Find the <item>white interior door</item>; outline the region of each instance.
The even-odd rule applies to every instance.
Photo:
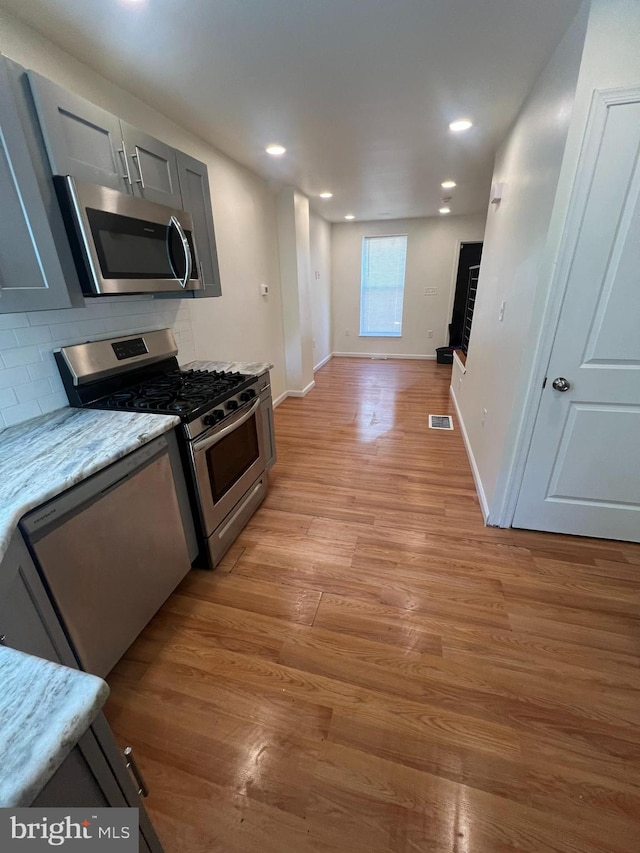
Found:
[[[597,93],[577,183],[560,270],[566,269],[566,289],[513,524],[519,527],[640,542],[640,87],[636,91]],[[556,379],[566,378],[568,390],[560,390],[564,384]]]

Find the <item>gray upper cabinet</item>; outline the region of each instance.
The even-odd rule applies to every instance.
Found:
[[[201,280],[204,285],[202,290],[193,292],[194,297],[221,296],[221,287],[218,263],[207,168],[205,164],[181,152],[177,152],[177,164],[184,209],[193,214],[194,236],[200,263]]]
[[[122,137],[120,121],[117,117],[34,72],[29,70],[28,76],[52,172],[59,175],[72,175],[80,180],[126,192],[130,190],[127,168],[122,147]]]
[[[70,175],[83,182],[104,186],[193,214],[194,239],[200,263],[200,277],[205,286],[200,290],[162,296],[221,296],[221,289],[207,171],[206,165],[130,125],[118,117],[32,71],[0,56],[0,195],[2,199],[3,227],[0,231],[0,313],[71,307],[84,304],[76,269],[51,175]]]
[[[121,121],[122,136],[129,165],[129,170],[134,194],[139,195],[151,201],[163,204],[179,209],[183,209],[175,150],[164,143],[126,123]]]
[[[52,172],[59,175],[71,175],[80,180],[133,194],[180,209],[182,205],[175,149],[122,121],[116,116],[30,70],[28,76]]]
[[[29,153],[15,100],[6,59],[0,56],[0,197],[2,201],[2,226],[0,230],[0,313],[67,307],[72,304],[54,241],[45,205]]]

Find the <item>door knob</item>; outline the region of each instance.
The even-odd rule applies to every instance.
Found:
[[[558,377],[552,381],[552,387],[556,390],[560,392],[565,392],[570,389],[571,386],[568,380],[563,377]]]

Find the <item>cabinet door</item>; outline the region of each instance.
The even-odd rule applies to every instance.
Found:
[[[183,207],[177,168],[176,153],[174,149],[157,139],[124,122],[121,122],[122,135],[129,165],[129,171],[133,185],[134,194],[139,195],[151,201],[167,205],[179,209]]]
[[[77,663],[64,634],[37,571],[20,535],[16,532],[0,565],[0,636],[4,637],[3,643],[13,649],[77,669]]]
[[[102,770],[104,776],[104,759],[98,756],[98,769],[90,764],[83,750],[83,746],[91,741],[91,735],[88,731],[71,752],[49,781],[31,804],[31,808],[118,807],[126,808],[128,804],[118,790],[115,800],[109,798],[100,783],[95,769]]]
[[[122,138],[119,118],[75,94],[66,90],[34,72],[29,70],[28,76],[53,175],[73,175],[80,180],[127,192],[131,191],[127,173],[127,167],[122,151]]]
[[[2,215],[0,221],[0,313],[69,307],[71,302],[51,231],[44,203],[30,157],[28,153],[4,58],[0,57],[0,197],[2,201]]]
[[[194,227],[194,236],[200,264],[200,271],[203,290],[192,292],[194,297],[221,296],[221,288],[210,194],[207,166],[194,158],[181,152],[177,152],[177,164],[183,204],[184,209],[192,215]]]

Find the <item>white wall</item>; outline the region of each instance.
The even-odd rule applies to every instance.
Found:
[[[332,352],[331,341],[331,225],[321,217],[311,211],[310,216],[310,248],[311,268],[310,291],[312,318],[314,370],[328,358]]]
[[[293,187],[285,187],[278,196],[277,211],[280,275],[283,303],[283,323],[286,373],[288,393],[293,396],[304,396],[313,386],[313,349],[312,312],[310,300],[310,248],[309,199]]]
[[[0,425],[18,422],[65,403],[56,373],[51,375],[53,347],[94,337],[169,326],[177,333],[181,362],[195,358],[273,361],[272,383],[274,398],[286,390],[284,367],[281,306],[274,197],[264,181],[84,65],[0,9],[0,52],[38,72],[208,164],[223,293],[222,297],[208,300],[154,300],[150,298],[87,300],[86,307],[53,313],[50,323],[43,322],[43,311],[13,317],[5,314],[0,327],[0,413],[6,413]],[[260,297],[259,284],[269,283],[270,296]],[[18,352],[25,340],[30,349]],[[18,367],[24,369],[6,373]]]
[[[276,200],[263,181],[252,173],[221,156],[208,159],[208,167],[223,295],[218,298],[194,300],[190,303],[196,358],[201,359],[218,358],[245,361],[269,361],[275,364],[271,377],[274,399],[287,389],[284,365],[282,314],[276,211]],[[269,294],[262,297],[259,286],[264,283],[269,287]]]
[[[399,220],[334,224],[331,229],[331,251],[333,351],[339,353],[435,356],[435,347],[447,345],[452,293],[455,283],[460,242],[482,240],[484,235],[485,215],[470,216],[445,216]],[[402,336],[398,338],[359,337],[362,240],[366,236],[380,236],[402,234],[408,235]],[[424,296],[424,288],[437,288],[437,296]],[[433,338],[428,338],[428,330],[433,330]]]
[[[511,463],[536,340],[539,330],[542,305],[550,283],[549,259],[553,253],[553,231],[550,227],[570,124],[585,32],[587,9],[585,5],[565,35],[534,87],[497,154],[493,180],[505,183],[503,201],[489,207],[476,304],[465,376],[456,380],[454,391],[489,508],[490,522],[501,495],[495,491]],[[502,301],[506,302],[503,323],[498,318]]]

